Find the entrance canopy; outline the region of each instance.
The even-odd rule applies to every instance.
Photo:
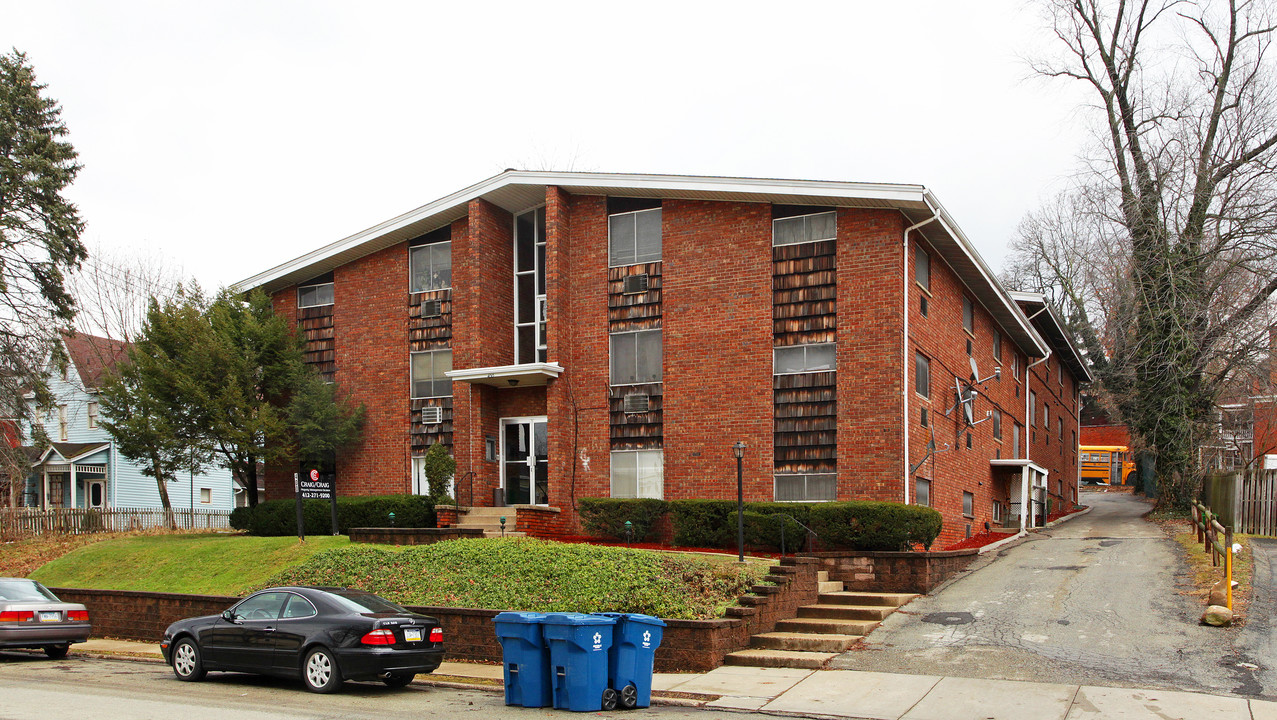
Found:
[[[556,363],[527,363],[523,364],[454,370],[444,373],[452,380],[486,385],[501,388],[545,386],[550,379],[557,378],[565,369]]]
[[[996,476],[1001,475],[1010,479],[1018,474],[1020,482],[1010,482],[1009,493],[1012,506],[1018,509],[1021,533],[1029,528],[1038,526],[1039,514],[1043,525],[1045,521],[1045,502],[1047,469],[1027,459],[1013,458],[990,459],[990,465]]]

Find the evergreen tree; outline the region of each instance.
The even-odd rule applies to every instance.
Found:
[[[76,268],[87,256],[80,238],[84,225],[75,206],[62,196],[81,168],[72,144],[64,139],[68,134],[58,102],[43,95],[47,86],[39,83],[25,54],[15,51],[0,56],[0,416],[31,420],[31,408],[22,396],[33,391],[39,406],[51,403],[43,375],[47,366],[62,367],[67,360],[57,334],[75,315],[75,304],[65,285],[65,273]]]

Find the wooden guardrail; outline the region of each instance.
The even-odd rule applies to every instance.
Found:
[[[1233,529],[1219,523],[1218,518],[1211,510],[1198,501],[1194,501],[1191,508],[1193,524],[1199,540],[1210,556],[1212,566],[1218,566],[1222,555],[1225,571],[1225,578],[1227,591],[1227,606],[1230,612],[1233,608],[1232,576],[1233,538]],[[1219,538],[1222,533],[1224,539],[1222,545]]]

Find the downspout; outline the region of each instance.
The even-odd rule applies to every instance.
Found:
[[[908,360],[910,311],[908,298],[910,285],[909,262],[909,233],[940,218],[939,215],[925,194],[923,198],[932,214],[931,217],[908,227],[904,230],[902,238],[903,311],[902,362],[902,388],[903,466],[903,502],[907,505],[910,501],[910,438],[909,427],[910,423],[909,410],[909,373],[910,364]]]
[[[1030,450],[1031,446],[1030,439],[1033,429],[1030,425],[1030,401],[1031,395],[1030,388],[1031,368],[1048,360],[1053,352],[1048,347],[1046,354],[1037,361],[1026,364],[1024,380],[1025,389],[1026,425],[1023,440],[1025,444],[1025,460],[1031,463]],[[1024,486],[1022,486],[1021,523],[1021,530],[1025,530],[1028,507],[1032,501],[1031,497],[1033,489],[1032,483],[1027,480],[1030,469],[1027,464],[1025,468]],[[1046,306],[1029,317],[1030,322],[1038,315],[1046,311]]]

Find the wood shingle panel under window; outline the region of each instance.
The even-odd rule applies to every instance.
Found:
[[[618,332],[634,330],[659,328],[662,310],[661,300],[662,296],[662,262],[655,262],[627,266],[608,268],[608,309],[610,332]],[[648,274],[648,290],[640,293],[623,293],[626,276]]]
[[[836,371],[818,372],[773,376],[774,405],[774,467],[776,472],[784,474],[794,473],[835,472],[837,464],[837,431]]]
[[[449,348],[452,337],[452,289],[409,294],[409,351],[416,352]],[[438,300],[440,304],[441,314],[434,317],[422,317],[422,304]]]
[[[628,450],[661,449],[663,445],[663,386],[659,384],[644,384],[640,385],[617,386],[609,389],[610,432],[611,450]],[[641,413],[624,413],[624,399],[627,394],[646,394],[649,399],[649,411]]]
[[[411,414],[410,431],[411,451],[413,456],[423,455],[437,442],[451,448],[453,441],[453,397],[442,397],[440,398],[414,399],[410,401]],[[427,406],[442,407],[442,422],[426,424],[421,421],[421,409]]]
[[[334,305],[327,305],[298,309],[297,326],[303,337],[303,361],[316,369],[324,380],[330,382],[334,380],[336,368],[335,361]]]

